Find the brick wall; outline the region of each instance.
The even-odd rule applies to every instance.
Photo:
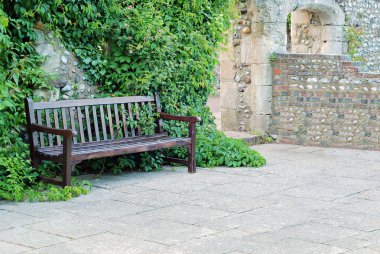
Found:
[[[273,69],[274,74],[273,83],[273,112],[271,126],[271,132],[279,137],[280,142],[296,144],[314,145],[332,147],[338,147],[368,149],[380,150],[380,74],[360,73],[353,62],[349,62],[344,56],[334,56],[307,54],[278,54]]]

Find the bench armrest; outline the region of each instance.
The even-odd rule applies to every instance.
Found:
[[[49,134],[58,135],[66,137],[72,137],[77,136],[77,132],[69,129],[60,129],[48,127],[37,124],[30,124],[30,128],[31,132],[41,132]]]
[[[201,118],[200,117],[192,116],[178,116],[165,113],[161,112],[160,113],[160,118],[166,120],[173,120],[186,122],[193,123],[200,122],[201,120]]]

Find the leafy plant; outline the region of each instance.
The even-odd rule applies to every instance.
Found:
[[[358,27],[348,26],[349,27],[345,27],[345,37],[347,41],[348,45],[348,53],[351,57],[353,61],[365,61],[365,59],[360,55],[360,51],[359,50],[363,43],[362,38],[362,37],[364,33],[363,29]]]
[[[15,200],[22,200],[27,196],[32,200],[64,200],[86,192],[81,185],[63,189],[41,184],[36,181],[37,174],[31,170],[27,146],[20,137],[24,130],[25,120],[23,102],[24,96],[31,96],[34,89],[45,89],[49,87],[49,77],[39,67],[45,59],[34,52],[33,42],[37,37],[34,26],[39,23],[56,35],[80,60],[79,67],[86,71],[88,80],[99,86],[99,97],[139,95],[152,95],[155,91],[160,94],[163,112],[180,115],[198,115],[204,120],[198,127],[197,158],[198,166],[262,166],[266,160],[242,142],[227,138],[223,134],[216,130],[211,113],[206,104],[216,78],[213,72],[215,66],[218,62],[218,52],[221,44],[225,41],[224,32],[229,28],[233,0],[104,0],[99,1],[91,0],[66,1],[58,0],[45,1],[41,0],[15,0],[0,2],[0,124],[5,131],[0,132],[0,198]],[[101,170],[110,169],[117,174],[126,169],[137,168],[147,171],[159,169],[163,162],[163,156],[159,151],[132,156],[124,156],[120,158],[85,162]],[[127,119],[128,127],[142,126],[142,134],[152,134],[155,127],[154,116],[148,114],[149,109],[143,108],[138,121]],[[171,136],[186,136],[188,131],[186,123],[164,121],[164,128]],[[187,153],[184,149],[174,149],[169,152],[185,158]],[[44,174],[53,173],[57,170],[47,165],[44,169]]]
[[[272,52],[269,57],[269,60],[271,67],[274,67],[275,63],[277,59],[277,54],[273,52]]]

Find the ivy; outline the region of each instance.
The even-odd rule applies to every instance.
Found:
[[[11,131],[0,134],[0,158],[13,158],[12,161],[0,159],[0,198],[22,200],[29,194],[31,200],[56,200],[70,198],[75,193],[86,193],[81,183],[76,185],[81,191],[74,188],[70,190],[49,187],[36,184],[36,173],[31,170],[28,154],[28,148],[20,137],[25,123],[22,100],[24,96],[31,96],[34,89],[49,87],[48,75],[38,68],[45,60],[34,51],[33,42],[37,37],[33,28],[38,23],[54,33],[80,59],[80,68],[86,71],[88,80],[99,87],[100,97],[138,95],[151,95],[155,92],[160,93],[163,110],[168,113],[180,115],[198,115],[204,120],[197,128],[197,162],[199,166],[208,167],[223,165],[232,167],[243,166],[257,167],[265,164],[265,159],[242,142],[228,138],[222,133],[217,131],[210,111],[206,104],[208,98],[213,91],[213,85],[216,79],[213,70],[218,61],[217,53],[225,38],[223,34],[229,27],[233,0],[55,0],[48,1],[38,0],[12,0],[0,4],[0,83],[0,123],[3,128]],[[115,174],[129,168],[139,168],[146,171],[155,170],[161,167],[163,161],[161,153],[155,152],[129,156],[123,156],[113,160],[103,160],[87,161],[81,168],[88,166],[102,171],[109,167]],[[154,128],[154,120],[143,110],[139,124],[127,118],[129,126],[142,125],[144,134],[151,134]],[[183,136],[188,134],[186,124],[175,122],[165,122],[164,127],[170,135]],[[167,152],[184,159],[186,152],[182,149],[173,149]],[[42,189],[53,194],[40,197],[35,193]]]
[[[348,53],[350,57],[351,57],[353,61],[360,61],[364,62],[366,60],[360,54],[359,50],[363,43],[363,39],[362,37],[364,33],[363,29],[358,27],[348,26],[349,27],[345,27],[345,37],[347,41],[348,45]]]

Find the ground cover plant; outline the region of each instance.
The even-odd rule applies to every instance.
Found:
[[[33,41],[37,38],[34,29],[35,24],[43,24],[47,30],[52,31],[80,60],[80,68],[86,71],[88,80],[99,86],[99,96],[147,95],[156,92],[160,93],[164,112],[182,115],[196,115],[202,117],[203,121],[198,127],[197,164],[201,167],[212,167],[221,165],[258,167],[265,164],[265,159],[242,142],[228,138],[222,133],[217,131],[211,114],[206,104],[207,99],[212,92],[215,79],[213,69],[218,62],[217,53],[224,38],[223,34],[230,24],[232,0],[78,0],[55,0],[49,1],[37,0],[13,0],[0,3],[0,134],[0,199],[17,200],[64,200],[88,191],[89,182],[75,182],[74,186],[62,189],[38,183],[37,179],[39,172],[33,171],[30,165],[28,147],[23,140],[23,136],[25,120],[23,102],[24,96],[32,96],[32,90],[39,88],[49,89],[49,77],[39,67],[45,59],[34,52]],[[115,160],[97,160],[81,167],[90,166],[97,169],[111,168],[116,174],[127,168],[138,168],[148,171],[158,169],[162,163],[162,155],[158,153],[144,153],[139,155],[123,156]],[[172,135],[187,135],[187,126],[181,123],[167,122],[164,127]],[[175,149],[168,152],[181,157],[186,157],[184,149]],[[48,172],[51,167],[44,165],[44,173]]]

